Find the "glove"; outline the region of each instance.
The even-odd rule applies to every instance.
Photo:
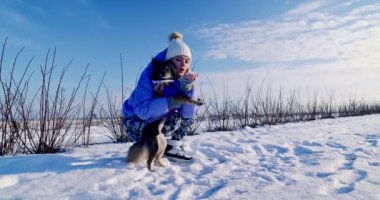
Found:
[[[194,85],[194,82],[196,78],[198,75],[196,73],[192,72],[189,72],[184,75],[184,76],[179,79],[180,84],[179,88],[182,93],[186,93],[192,90]]]

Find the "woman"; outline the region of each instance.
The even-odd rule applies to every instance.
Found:
[[[184,104],[183,102],[177,101],[174,97],[178,95],[184,95],[193,98],[195,97],[193,84],[197,78],[197,74],[189,71],[191,60],[191,54],[190,49],[182,40],[182,34],[175,32],[170,35],[170,39],[169,46],[163,51],[154,57],[154,60],[165,62],[171,62],[177,73],[177,78],[172,82],[162,87],[155,87],[152,81],[152,70],[153,66],[152,62],[147,66],[140,76],[137,86],[123,105],[123,109],[124,125],[129,136],[135,141],[139,141],[144,124],[165,117],[167,118],[163,131],[165,135],[171,135],[171,140],[168,140],[168,145],[166,149],[165,155],[170,158],[174,158],[182,160],[191,160],[192,158],[185,154],[182,143],[183,137],[191,131],[193,125],[196,112],[195,106],[190,104]],[[154,88],[160,88],[163,90],[158,92]]]

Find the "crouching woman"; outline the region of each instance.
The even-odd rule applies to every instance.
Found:
[[[153,58],[157,61],[170,62],[176,73],[176,78],[171,82],[165,84],[158,92],[152,80],[153,66],[153,62],[149,63],[140,76],[136,87],[132,92],[129,98],[124,102],[122,111],[123,117],[123,124],[129,137],[135,141],[139,141],[141,137],[141,132],[144,125],[150,122],[166,117],[165,125],[162,131],[167,136],[172,137],[168,141],[168,145],[165,152],[165,157],[189,161],[193,158],[186,154],[183,147],[183,139],[193,128],[196,111],[196,105],[185,103],[182,101],[178,101],[175,97],[180,95],[195,98],[194,89],[194,83],[198,75],[190,71],[191,55],[190,48],[183,42],[181,33],[175,32],[170,35],[170,39],[168,47]]]

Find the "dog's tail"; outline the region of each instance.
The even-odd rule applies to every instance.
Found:
[[[147,151],[148,151],[144,144],[143,144],[139,142],[138,143],[134,143],[129,149],[128,151],[127,160],[125,160],[129,163],[139,163],[144,162],[147,156]]]

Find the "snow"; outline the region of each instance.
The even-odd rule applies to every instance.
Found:
[[[206,132],[199,135],[185,137],[185,149],[196,159],[190,163],[171,162],[166,168],[158,167],[156,172],[149,172],[145,165],[125,164],[126,153],[131,143],[104,143],[92,145],[88,148],[74,148],[64,153],[45,155],[21,155],[0,158],[0,199],[143,199],[310,199],[380,199],[380,154],[379,149],[380,127],[380,115],[368,115],[370,116],[331,119],[256,128],[247,127],[239,130],[226,132]],[[107,140],[101,133],[105,131],[93,126],[94,131],[100,134],[94,141]]]

